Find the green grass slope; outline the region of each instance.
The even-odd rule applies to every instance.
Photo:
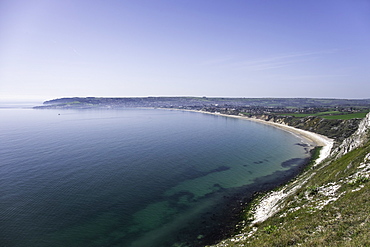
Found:
[[[325,119],[339,119],[344,120],[358,118],[363,118],[367,115],[368,111],[359,112],[355,113],[348,113],[344,114],[338,111],[331,111],[329,112],[320,112],[313,114],[305,114],[293,113],[279,114],[280,116],[284,116],[303,117],[314,116],[318,116]]]
[[[269,246],[273,247],[282,246],[370,246],[370,172],[370,140],[365,145],[350,152],[338,159],[331,158],[317,166],[310,167],[293,182],[287,185],[286,189],[301,181],[302,186],[284,200],[280,205],[281,209],[273,216],[263,222],[251,225],[247,218],[241,231],[233,237],[218,244],[215,246]],[[246,215],[250,214],[249,210]]]
[[[264,197],[256,198],[245,212],[245,220],[239,224],[238,231],[234,236],[215,245],[216,247],[227,246],[303,246],[370,246],[370,129],[366,127],[360,137],[364,142],[357,148],[340,157],[333,155],[318,165],[311,165],[300,175],[288,184],[269,193]],[[253,223],[255,206],[260,204],[263,199],[276,192],[277,195],[286,194],[276,205],[279,209],[276,213],[265,221]]]

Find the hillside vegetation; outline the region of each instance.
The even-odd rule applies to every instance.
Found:
[[[351,113],[343,114],[343,112],[337,111],[331,111],[327,112],[320,112],[312,114],[306,113],[307,114],[302,114],[296,113],[298,114],[293,113],[283,114],[279,114],[282,116],[287,116],[298,117],[319,116],[322,118],[327,119],[340,119],[344,120],[356,118],[364,118],[368,112],[366,111],[354,113]]]
[[[217,247],[226,246],[329,246],[370,246],[370,150],[370,113],[362,122],[357,131],[343,142],[340,146],[333,150],[330,157],[316,166],[312,165],[292,182],[274,192],[280,192],[289,195],[283,199],[276,205],[279,209],[277,213],[263,222],[254,222],[254,208],[265,197],[256,198],[251,206],[245,213],[245,220],[239,224],[239,232],[234,236],[216,245]]]
[[[335,140],[335,147],[339,145],[344,139],[350,136],[357,130],[358,126],[362,119],[358,118],[348,119],[327,119],[317,116],[296,117],[288,116],[283,116],[273,115],[251,115],[252,118],[278,123],[305,130],[317,133],[326,136]]]

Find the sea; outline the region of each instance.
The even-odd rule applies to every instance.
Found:
[[[246,203],[257,193],[271,189],[287,181],[297,174],[310,157],[309,147],[306,142],[297,136],[277,128],[247,120],[187,111],[156,109],[104,109],[82,110],[36,109],[14,106],[0,108],[0,246],[69,246],[84,247],[107,246],[140,247],[202,246],[213,243],[233,233],[235,226],[241,220]]]

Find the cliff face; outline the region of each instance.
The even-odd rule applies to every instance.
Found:
[[[238,234],[215,245],[219,247],[234,246],[302,246],[306,247],[313,246],[370,246],[370,236],[368,232],[370,225],[369,213],[370,209],[369,197],[370,193],[370,112],[366,117],[358,122],[358,128],[333,149],[330,156],[316,166],[309,167],[292,182],[255,200],[250,210],[246,211],[247,220],[241,223],[242,228]],[[268,117],[263,120],[278,122],[282,124],[288,124],[281,119],[269,119]],[[311,118],[302,121],[307,128],[315,119]]]
[[[361,121],[357,130],[349,137],[344,140],[341,145],[340,145],[332,151],[333,156],[338,158],[355,149],[365,144],[370,138],[370,113],[368,113],[365,118]]]
[[[335,147],[337,147],[342,141],[350,136],[357,130],[360,123],[362,119],[350,119],[346,120],[334,119],[324,119],[319,117],[311,116],[306,117],[302,118],[297,118],[289,116],[263,115],[250,116],[250,117],[262,120],[274,122],[309,131],[324,135],[335,140]]]

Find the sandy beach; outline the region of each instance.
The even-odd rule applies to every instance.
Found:
[[[291,133],[297,136],[312,146],[322,146],[319,156],[315,161],[315,165],[319,164],[329,156],[334,142],[334,140],[322,135],[308,131],[296,128],[286,125],[258,119],[248,117],[231,115],[201,111],[191,110],[185,110],[189,111],[234,118],[258,122],[258,123],[265,124],[272,126]],[[283,189],[276,191],[272,191],[266,195],[262,199],[255,207],[253,211],[254,219],[252,222],[252,224],[263,221],[270,217],[278,211],[280,207],[280,202],[285,198],[294,192],[302,186],[306,181],[303,182],[294,186],[291,190],[287,191]]]
[[[217,113],[208,112],[199,110],[189,110],[181,109],[165,108],[161,109],[186,111],[195,112],[214,115],[228,117],[236,118],[246,120],[253,121],[272,126],[291,133],[299,137],[304,140],[308,143],[314,146],[322,146],[319,157],[315,160],[315,164],[317,165],[329,156],[333,146],[334,140],[323,135],[308,131],[292,127],[287,125],[276,123],[271,121],[267,121],[249,117],[232,115]]]
[[[330,152],[332,148],[334,141],[334,140],[322,135],[312,132],[296,128],[282,124],[251,118],[240,117],[240,118],[258,122],[263,124],[267,124],[281,129],[289,132],[307,140],[313,143],[317,146],[321,146],[322,148],[319,156],[315,161],[316,164],[318,164],[330,155]]]
[[[201,111],[190,110],[190,111],[202,113],[215,115],[236,118],[246,120],[254,121],[262,124],[266,124],[280,129],[291,133],[307,141],[312,145],[317,146],[321,146],[322,148],[318,159],[316,159],[315,163],[318,164],[330,155],[330,152],[332,148],[334,140],[322,135],[312,132],[296,128],[286,125],[258,119],[254,118],[247,117],[241,116],[237,116],[224,114]]]
[[[304,139],[310,143],[315,146],[322,146],[319,157],[315,161],[315,166],[321,162],[329,156],[333,145],[334,140],[325,136],[308,131],[303,130],[282,124],[272,122],[253,118],[238,116],[232,116],[224,114],[220,114],[214,113],[217,115],[242,119],[258,122],[262,124],[265,124],[287,131]],[[254,224],[263,221],[275,214],[280,208],[280,204],[283,199],[287,197],[293,193],[302,186],[302,184],[308,181],[304,181],[298,184],[297,184],[291,189],[287,191],[285,189],[281,189],[277,191],[272,191],[265,195],[259,203],[255,207],[253,211],[254,219],[251,224]]]

